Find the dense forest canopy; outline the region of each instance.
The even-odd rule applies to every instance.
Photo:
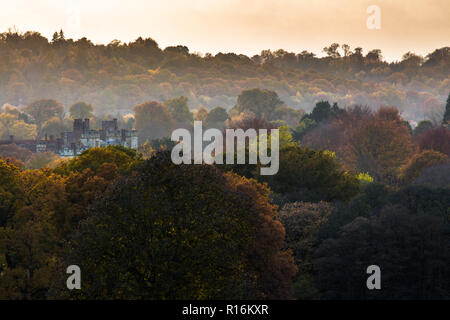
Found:
[[[362,49],[336,44],[323,48],[327,56],[321,59],[309,52],[264,51],[252,57],[231,54],[191,54],[186,46],[160,48],[150,37],[125,44],[115,40],[107,45],[95,45],[85,37],[75,41],[56,31],[51,42],[35,32],[8,31],[0,37],[0,299],[430,299],[449,299],[450,295],[450,62],[450,46],[438,49],[423,58],[408,51],[400,62],[387,63],[378,49],[363,54]],[[170,152],[176,142],[169,139],[176,128],[192,130],[195,119],[206,128],[231,129],[279,129],[279,171],[271,176],[260,175],[261,164],[173,164]],[[27,143],[40,144],[71,130],[80,118],[97,130],[105,119],[138,135],[138,148],[121,145],[90,147],[74,157],[60,157],[52,152],[27,149]],[[376,264],[382,268],[382,290],[366,290],[367,267]],[[83,273],[81,290],[67,290],[67,265],[79,265]]]
[[[205,54],[191,53],[187,47],[181,45],[162,48],[151,38],[138,38],[134,42],[126,43],[116,40],[106,45],[93,43],[84,37],[78,40],[66,39],[63,31],[56,32],[50,41],[37,32],[29,31],[23,33],[11,30],[0,35],[0,105],[7,103],[17,106],[26,105],[40,98],[53,98],[67,107],[81,100],[94,106],[97,114],[128,114],[135,105],[148,100],[165,101],[171,98],[182,96],[188,97],[190,109],[197,109],[201,106],[209,110],[220,105],[228,109],[235,105],[237,97],[244,89],[261,88],[275,91],[286,105],[310,111],[316,102],[323,100],[333,101],[342,106],[357,104],[367,105],[375,109],[382,105],[396,106],[405,119],[418,122],[425,118],[433,120],[442,117],[442,106],[450,89],[450,47],[439,48],[423,57],[410,52],[405,53],[401,61],[389,63],[384,61],[380,50],[374,49],[364,53],[361,47],[351,48],[345,44],[333,44],[323,49],[327,56],[319,59],[314,53],[303,51],[299,53],[289,52],[282,49],[276,51],[264,50],[252,57],[231,53]]]

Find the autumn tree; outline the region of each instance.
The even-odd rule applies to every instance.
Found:
[[[269,121],[263,118],[261,118],[252,114],[251,115],[247,115],[243,115],[238,117],[233,117],[229,122],[227,128],[235,130],[237,129],[241,129],[246,132],[249,129],[254,129],[256,130],[265,129],[269,130],[277,127]]]
[[[280,120],[285,122],[290,126],[295,126],[300,120],[304,115],[304,111],[301,109],[296,109],[286,106],[279,106],[272,112],[271,119],[269,119],[273,121],[276,120]]]
[[[15,121],[9,133],[16,139],[21,140],[21,139],[28,140],[33,140],[37,138],[37,129],[36,125],[32,124],[29,124],[21,120],[17,121]]]
[[[450,129],[445,127],[440,127],[438,128],[431,129],[421,134],[417,139],[417,144],[420,150],[420,151],[429,150],[434,150],[447,155],[450,156]]]
[[[127,148],[120,146],[107,146],[109,147],[97,148],[91,148],[85,151],[79,156],[68,161],[65,161],[55,168],[55,172],[62,175],[68,175],[72,172],[82,172],[86,169],[90,169],[96,174],[105,163],[114,164],[121,174],[129,174],[138,166],[141,160],[141,155],[136,150]]]
[[[147,159],[151,158],[155,152],[155,149],[154,149],[149,141],[144,142],[146,143],[140,145],[138,149],[138,151],[142,154],[142,158],[146,160]]]
[[[11,114],[17,116],[19,116],[21,113],[18,108],[12,105],[8,104],[5,104],[0,108],[1,112],[2,113],[6,113]]]
[[[49,99],[42,99],[33,102],[26,107],[24,111],[32,116],[36,122],[38,130],[38,134],[39,134],[43,123],[51,118],[56,117],[62,120],[63,110],[64,110],[63,105],[59,102],[55,100]]]
[[[80,222],[88,216],[88,207],[93,204],[96,200],[115,180],[121,176],[119,169],[115,163],[109,162],[104,162],[99,166],[95,172],[89,168],[80,171],[73,171],[63,177],[64,181],[65,189],[67,196],[67,207],[64,215],[58,217],[55,221],[54,225],[59,234],[59,239],[68,240]]]
[[[65,288],[65,280],[61,281],[59,295],[93,299],[119,298],[168,299],[283,298],[290,297],[291,281],[296,269],[290,251],[284,251],[284,230],[281,224],[273,219],[276,213],[275,207],[269,204],[268,190],[263,186],[230,173],[224,174],[212,166],[173,165],[169,153],[158,153],[142,166],[137,174],[118,182],[98,199],[87,219],[81,223],[81,230],[72,238],[66,263],[78,263],[84,271],[83,286],[80,292],[68,292]]]
[[[348,155],[348,159],[359,172],[367,172],[378,181],[391,181],[392,177],[396,176],[400,167],[407,161],[412,153],[412,148],[411,135],[408,128],[404,125],[397,109],[388,107],[382,107],[372,116],[367,117],[357,123],[357,126],[349,132],[347,149]]]
[[[319,125],[314,128],[309,129],[306,133],[301,134],[301,142],[304,146],[318,150],[328,150],[336,153],[336,155],[340,160],[344,159],[345,152],[346,136],[346,128],[340,124],[335,122],[325,123]],[[299,131],[295,131],[296,137],[298,138]]]
[[[202,104],[209,109],[220,104],[228,109],[234,105],[239,92],[258,86],[277,92],[287,105],[298,107],[307,105],[331,96],[346,104],[365,103],[372,105],[395,105],[414,117],[421,118],[433,108],[436,112],[441,110],[441,100],[448,95],[447,73],[450,53],[449,47],[438,48],[426,56],[425,60],[411,52],[406,53],[400,62],[384,62],[380,50],[373,50],[363,56],[360,46],[351,50],[348,45],[332,44],[325,49],[326,57],[318,57],[313,53],[304,51],[297,54],[281,49],[275,51],[265,50],[253,57],[232,53],[200,56],[183,46],[173,46],[162,50],[153,39],[139,38],[127,44],[115,39],[107,45],[98,45],[84,37],[78,40],[68,39],[60,32],[56,32],[54,38],[47,39],[34,31],[22,32],[11,30],[0,34],[0,44],[3,54],[0,60],[3,76],[0,86],[2,93],[0,104],[7,103],[22,105],[41,97],[52,97],[70,106],[74,101],[89,101],[95,104],[98,113],[122,111],[128,109],[149,97],[156,97],[162,101],[175,96],[187,96],[196,105]],[[431,94],[428,89],[431,83],[436,90]],[[393,82],[395,86],[384,86],[383,82]],[[439,124],[444,119],[439,115]]]
[[[36,138],[36,125],[25,122],[26,118],[17,108],[15,108],[6,105],[2,107],[2,111],[0,114],[0,138],[8,139],[12,136],[17,139],[32,139]]]
[[[198,121],[206,121],[206,118],[208,114],[208,110],[207,110],[202,106],[200,106],[196,112],[195,115],[194,119]]]
[[[13,144],[8,144],[0,145],[0,156],[4,159],[9,158],[13,158],[18,160],[22,162],[23,163],[27,161],[33,154],[30,150],[23,148],[18,147],[16,144],[12,143]]]
[[[11,134],[12,136],[13,128],[18,116],[10,113],[2,112],[4,113],[0,113],[0,133],[1,137],[6,138],[8,138]]]
[[[52,166],[52,165],[56,166],[60,157],[56,154],[50,151],[46,151],[48,152],[43,152],[35,153],[26,161],[24,165],[25,169],[29,169],[31,170],[35,169],[39,169]]]
[[[448,156],[439,152],[432,150],[426,150],[422,152],[413,156],[404,167],[401,168],[400,177],[401,181],[406,184],[412,182],[421,175],[424,170],[430,167],[450,162]]]

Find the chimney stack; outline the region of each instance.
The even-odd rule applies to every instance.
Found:
[[[75,119],[74,121],[73,128],[73,132],[74,140],[77,141],[81,138],[81,136],[84,132],[83,127],[84,129],[84,124],[82,119]]]

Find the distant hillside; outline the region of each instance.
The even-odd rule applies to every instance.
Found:
[[[124,44],[116,40],[107,45],[95,45],[86,38],[77,40],[65,39],[63,32],[56,33],[51,41],[36,32],[21,33],[9,31],[0,35],[0,104],[25,105],[39,98],[50,98],[58,100],[67,107],[77,101],[84,101],[93,105],[97,113],[110,114],[124,113],[145,100],[163,100],[183,95],[189,98],[190,107],[195,109],[202,105],[208,109],[217,106],[229,108],[235,105],[238,94],[243,90],[257,87],[276,91],[283,102],[292,107],[310,111],[315,102],[322,100],[337,102],[342,106],[365,104],[372,108],[377,108],[381,105],[397,106],[405,119],[416,120],[437,117],[443,112],[444,102],[450,89],[450,47],[439,48],[424,58],[408,52],[400,62],[388,63],[383,60],[381,51],[376,49],[364,54],[363,49],[334,44],[324,49],[328,56],[324,58],[318,58],[311,52],[291,53],[280,49],[274,52],[266,50],[252,57],[233,54],[201,55],[189,52],[186,46],[168,47],[162,50],[151,37]]]

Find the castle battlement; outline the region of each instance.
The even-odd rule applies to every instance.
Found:
[[[9,140],[0,141],[0,144],[16,144],[17,146],[25,148],[33,152],[43,152],[50,151],[63,156],[76,156],[89,149],[95,147],[102,147],[112,145],[118,145],[134,149],[138,149],[138,138],[136,130],[119,129],[117,118],[110,121],[102,121],[102,128],[99,130],[90,129],[90,119],[75,119],[73,125],[73,132],[62,132],[60,138],[54,139],[54,136],[46,137],[42,140],[15,140],[12,135]]]

